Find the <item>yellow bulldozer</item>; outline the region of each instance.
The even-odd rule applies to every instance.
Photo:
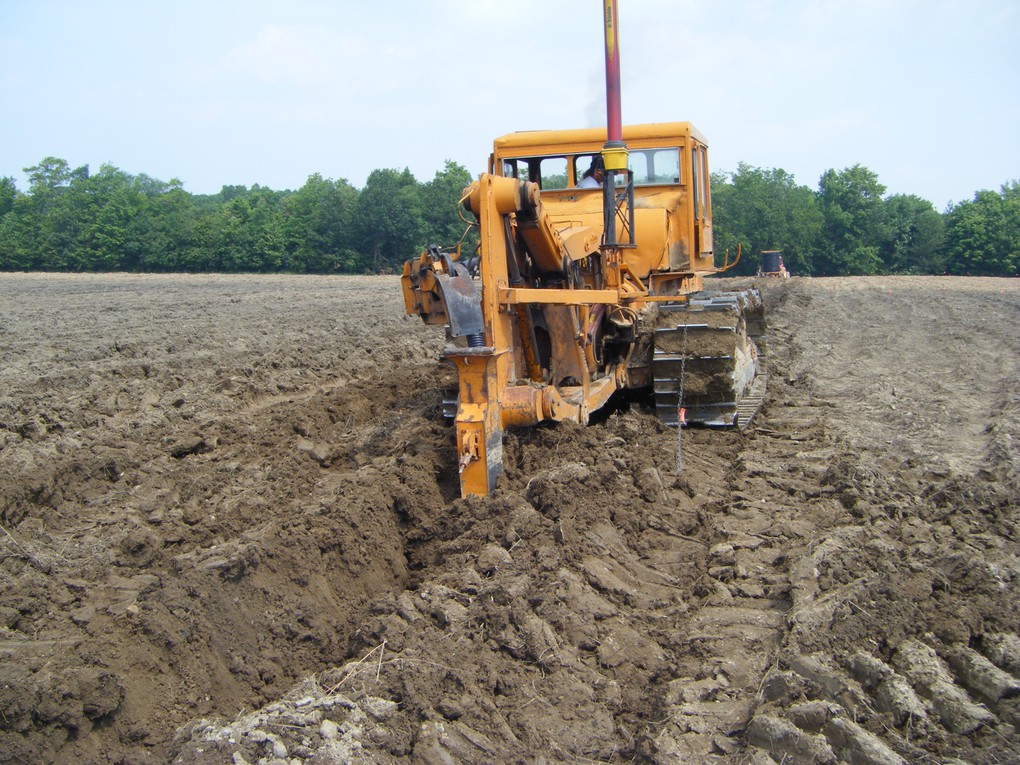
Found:
[[[460,203],[478,229],[479,247],[470,255],[433,246],[403,266],[402,287],[407,313],[446,327],[447,345],[443,355],[457,367],[459,392],[453,404],[462,495],[490,494],[502,470],[503,429],[565,419],[584,423],[619,390],[644,389],[650,392],[659,418],[671,425],[745,426],[761,404],[766,382],[765,323],[761,295],[755,290],[705,291],[703,278],[724,269],[715,267],[707,141],[689,122],[623,126],[619,118],[619,75],[614,2],[607,6],[607,129],[520,132],[496,138],[486,171],[465,192]]]

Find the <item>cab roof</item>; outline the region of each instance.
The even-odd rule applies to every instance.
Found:
[[[607,131],[604,127],[563,130],[540,130],[516,132],[494,139],[494,152],[501,156],[543,153],[554,151],[599,151],[606,142]],[[675,145],[693,138],[702,145],[707,145],[705,139],[690,122],[671,122],[623,126],[623,141],[634,148],[649,146]]]

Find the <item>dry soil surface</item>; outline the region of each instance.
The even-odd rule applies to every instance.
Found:
[[[444,763],[1003,763],[1020,761],[1020,528],[1020,281],[941,278],[795,279],[764,284],[770,327],[770,387],[764,408],[747,432],[682,431],[682,472],[676,473],[678,433],[660,425],[642,401],[625,402],[591,426],[551,425],[510,433],[505,442],[506,478],[491,498],[459,500],[451,429],[442,419],[441,400],[453,374],[438,361],[443,333],[405,316],[395,278],[7,275],[0,284],[0,763]]]

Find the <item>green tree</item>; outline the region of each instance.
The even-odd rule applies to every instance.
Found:
[[[3,176],[0,180],[0,270],[17,270],[21,246],[19,231],[20,218],[15,211],[20,195],[17,190],[14,178]]]
[[[32,240],[35,227],[30,208],[31,203],[27,195],[18,193],[11,203],[11,208],[0,217],[0,270],[5,271],[29,270],[38,267],[34,261],[34,252],[28,245]]]
[[[141,254],[142,243],[137,240],[138,223],[147,219],[146,200],[132,176],[108,164],[104,164],[97,173],[78,183],[72,184],[73,194],[68,197],[74,204],[80,224],[80,234],[74,248],[77,269],[110,271],[117,270],[137,270]]]
[[[461,240],[468,228],[468,224],[458,213],[459,202],[465,189],[473,182],[470,174],[463,166],[446,159],[443,170],[437,172],[431,181],[421,186],[422,216],[424,224],[424,241],[419,244],[436,244],[442,247],[452,247]],[[473,251],[477,236],[469,236],[462,251],[466,253]],[[473,227],[470,234],[474,234]]]
[[[947,268],[951,274],[1014,276],[1020,271],[1020,185],[1016,180],[1001,186],[1000,193],[986,190],[977,192],[973,200],[953,206],[947,213]]]
[[[18,195],[15,179],[11,177],[0,177],[0,216],[3,216],[12,211]]]
[[[213,244],[215,268],[229,272],[273,272],[281,269],[284,258],[282,227],[281,193],[255,185],[246,195],[232,194],[229,202],[224,205],[214,223],[215,230]]]
[[[885,189],[871,170],[858,164],[840,171],[828,170],[820,178],[818,196],[823,218],[823,241],[816,263],[816,273],[823,275],[871,274],[881,271],[882,266],[879,244],[883,240],[882,223],[882,199]]]
[[[797,185],[792,175],[781,169],[764,169],[740,163],[735,174],[712,174],[713,223],[717,264],[721,264],[727,250],[731,260],[736,256],[737,244],[741,245],[742,257],[734,272],[746,274],[754,273],[759,265],[759,253],[763,250],[782,250],[785,265],[795,273],[808,274],[812,273],[812,256],[821,232],[822,218],[814,193],[807,187]]]
[[[48,156],[38,165],[24,169],[29,179],[28,203],[21,213],[26,216],[21,229],[21,260],[27,268],[54,270],[81,270],[83,259],[79,251],[80,239],[87,214],[88,202],[84,188],[89,178],[89,169],[87,165],[72,170],[65,160]]]
[[[242,185],[223,185],[216,198],[220,203],[226,203],[238,198],[247,196],[249,192],[246,186]]]
[[[150,272],[167,271],[209,271],[208,265],[201,256],[203,250],[196,246],[195,231],[198,214],[193,197],[184,190],[179,180],[172,179],[157,193],[148,193],[147,214],[136,222],[133,233],[141,245],[137,263],[137,270]],[[143,180],[142,189],[148,185]]]
[[[914,195],[894,195],[885,199],[882,208],[882,226],[883,239],[880,245],[880,256],[886,273],[901,273],[924,274],[941,273],[944,268],[945,225],[943,219],[930,202]]]
[[[37,165],[23,169],[29,179],[29,193],[34,195],[54,191],[69,184],[72,176],[72,172],[67,161],[63,159],[52,157],[46,157]],[[75,172],[79,178],[82,174],[82,167]],[[87,176],[87,165],[83,174]]]
[[[397,270],[420,249],[425,229],[419,185],[407,168],[402,171],[391,169],[375,170],[369,176],[358,198],[356,224],[357,250],[365,255],[368,267],[375,271]]]
[[[352,235],[352,223],[357,213],[358,191],[344,179],[336,181],[325,179],[317,173],[309,177],[301,189],[288,196],[284,202],[284,234],[286,253],[285,270],[301,273],[320,273],[360,270],[364,265],[354,247]]]

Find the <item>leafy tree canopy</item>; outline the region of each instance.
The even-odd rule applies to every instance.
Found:
[[[465,168],[449,160],[429,181],[419,182],[407,168],[373,170],[363,188],[314,174],[296,191],[277,191],[261,186],[226,185],[215,195],[189,195],[178,178],[166,182],[143,174],[134,176],[105,163],[94,174],[87,165],[73,168],[63,158],[47,157],[26,170],[28,190],[19,191],[13,178],[0,178],[0,270],[145,271],[223,271],[312,273],[397,271],[427,243],[451,248],[461,242],[465,257],[477,247],[477,234],[458,213],[458,202],[472,178]],[[744,253],[735,273],[755,273],[762,250],[782,249],[787,267],[795,274],[932,273],[1016,275],[1020,266],[1020,183],[1010,180],[998,192],[985,190],[939,214],[928,201],[914,195],[888,196],[875,173],[861,165],[823,173],[815,190],[799,184],[786,170],[740,164],[735,172],[712,174],[713,222],[718,263],[728,249],[731,261],[740,245]]]

